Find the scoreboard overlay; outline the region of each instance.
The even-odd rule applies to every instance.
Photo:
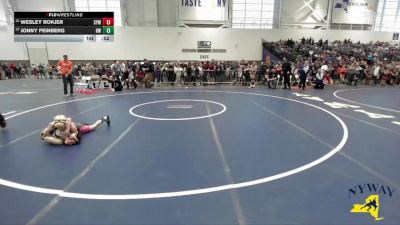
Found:
[[[14,41],[19,42],[114,42],[114,12],[14,12]]]

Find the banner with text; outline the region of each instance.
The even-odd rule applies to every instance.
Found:
[[[183,21],[187,20],[188,21],[223,21],[228,20],[228,0],[177,0],[179,7],[179,20]]]

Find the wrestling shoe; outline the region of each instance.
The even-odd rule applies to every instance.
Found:
[[[111,122],[110,119],[111,118],[107,115],[104,115],[106,116],[102,117],[101,121],[102,119],[102,122],[106,122],[109,127]]]

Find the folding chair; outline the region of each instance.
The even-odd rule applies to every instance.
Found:
[[[74,83],[74,92],[76,93],[80,93],[81,91],[89,89],[90,81],[91,81],[91,77],[89,76],[82,76],[82,78],[78,81],[80,82]]]
[[[91,84],[92,84],[94,89],[95,89],[98,88],[96,89],[104,88],[104,87],[101,81],[103,79],[98,75],[92,75],[91,78],[92,78],[91,80]]]

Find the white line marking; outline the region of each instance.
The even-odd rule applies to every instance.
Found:
[[[396,187],[398,189],[400,189],[400,185],[392,181],[383,175],[370,168],[366,165],[359,161],[353,158],[341,151],[339,154],[340,155],[344,157],[352,162],[361,168],[365,170],[376,177],[389,184]]]
[[[41,83],[29,83],[25,84],[22,84],[23,87],[30,86],[41,85]]]
[[[333,113],[325,109],[315,105],[293,99],[277,96],[255,93],[238,92],[228,91],[194,90],[175,90],[173,91],[170,90],[166,91],[140,92],[99,96],[95,96],[87,98],[78,99],[51,104],[28,110],[8,117],[10,119],[23,114],[58,105],[66,104],[72,102],[84,101],[88,100],[126,95],[152,94],[157,93],[181,93],[190,92],[213,93],[244,94],[244,95],[268,97],[295,102],[313,107],[322,111],[334,117],[340,124],[343,130],[343,135],[341,140],[338,145],[323,156],[309,163],[294,169],[271,176],[249,181],[238,183],[212,187],[206,188],[171,192],[140,194],[127,194],[123,195],[109,194],[93,194],[81,193],[65,192],[62,190],[50,189],[27,185],[6,180],[0,178],[0,184],[6,186],[27,191],[57,195],[64,197],[84,199],[113,200],[142,199],[147,199],[168,198],[181,196],[196,195],[234,189],[252,186],[269,182],[296,174],[309,169],[327,160],[341,150],[347,141],[348,137],[348,129],[345,123],[337,116]]]
[[[359,161],[349,156],[342,151],[338,153],[355,164],[373,175],[386,182],[398,188],[400,186],[383,175],[375,171]],[[301,131],[310,137],[324,145],[330,148],[334,147],[321,139],[315,136],[306,130],[294,123],[282,117],[266,108],[254,101],[251,101],[255,104],[266,111],[279,118],[286,122],[295,128]]]
[[[28,95],[37,93],[38,92],[34,92],[20,91],[22,92],[18,92],[12,93],[15,95]]]
[[[343,116],[360,122],[377,128],[399,135],[400,135],[400,132],[398,132],[394,130],[384,127],[374,124],[371,123],[364,120],[353,117],[342,113],[337,112],[335,113]]]
[[[362,89],[347,89],[343,90],[339,90],[334,92],[333,94],[335,97],[345,101],[355,103],[357,104],[366,106],[378,109],[385,110],[393,112],[400,113],[400,111],[386,108],[370,105],[354,101],[343,98],[338,96],[337,93],[345,91],[358,90],[364,90]]]
[[[100,104],[98,105],[85,110],[78,113],[77,115],[80,115],[86,113],[95,109],[105,104]]]
[[[389,184],[390,184],[398,188],[400,186],[399,185],[392,181],[390,179],[379,173],[370,168],[361,162],[353,158],[342,151],[338,153],[355,164],[368,172],[376,177],[377,177],[382,180]],[[251,101],[255,104],[266,111],[279,118],[291,125],[295,128],[301,131],[310,137],[322,144],[330,148],[334,147],[330,144],[315,136],[306,130],[294,123],[282,117],[268,109],[254,101]],[[342,116],[344,114],[338,113]]]
[[[25,135],[15,139],[5,145],[0,147],[0,149],[3,147],[5,147],[13,144],[24,139],[40,132],[42,130],[36,130],[34,131],[33,131]]]
[[[323,102],[324,100],[318,97],[302,97],[302,98],[311,100]]]
[[[359,112],[367,115],[371,118],[377,119],[384,118],[395,118],[394,116],[381,114],[374,113],[368,112],[364,110],[360,110],[362,109],[358,110],[354,110],[355,112]]]
[[[30,89],[28,90],[28,89],[12,90],[8,90],[10,94],[12,92],[24,91],[40,91],[55,90],[62,90],[62,88],[44,88],[40,89]]]
[[[216,143],[218,155],[219,155],[222,162],[225,176],[228,183],[233,184],[234,182],[233,176],[232,176],[229,164],[226,158],[223,147],[218,134],[214,121],[212,117],[209,117],[209,120],[214,139],[215,143]],[[239,225],[244,225],[246,224],[246,220],[237,191],[233,188],[230,193],[232,202]],[[210,114],[210,109],[208,105],[206,105],[207,113]]]
[[[394,121],[391,123],[398,125],[400,125],[400,122]]]
[[[220,103],[212,101],[207,100],[189,99],[176,99],[172,100],[163,100],[148,102],[140,104],[137,105],[132,107],[129,111],[131,115],[141,118],[150,120],[167,121],[183,121],[201,119],[205,118],[219,115],[225,112],[226,110],[226,106]],[[134,113],[134,109],[135,109],[142,106],[152,104],[163,102],[176,102],[176,101],[180,102],[181,101],[185,101],[185,102],[189,101],[198,102],[203,102],[216,104],[222,107],[222,110],[213,114],[209,114],[204,116],[191,117],[175,118],[170,118],[150,117],[144,116]]]
[[[10,112],[4,113],[2,114],[3,116],[11,114],[16,113],[16,111],[12,111]]]
[[[191,105],[169,105],[165,108],[172,109],[190,109],[194,107]]]
[[[0,93],[0,95],[12,94],[17,95],[25,95],[34,94],[38,92],[24,91],[17,91],[15,92],[4,92]]]
[[[139,120],[140,122],[140,118],[138,119],[137,119],[126,129],[108,146],[94,159],[75,177],[66,185],[63,191],[63,192],[67,191],[80,181],[83,177],[87,175],[99,160],[100,160],[111,151],[113,147],[125,137],[132,128],[136,125]],[[59,195],[53,198],[47,205],[28,222],[29,225],[38,224],[43,217],[54,208],[62,197],[63,196]]]

